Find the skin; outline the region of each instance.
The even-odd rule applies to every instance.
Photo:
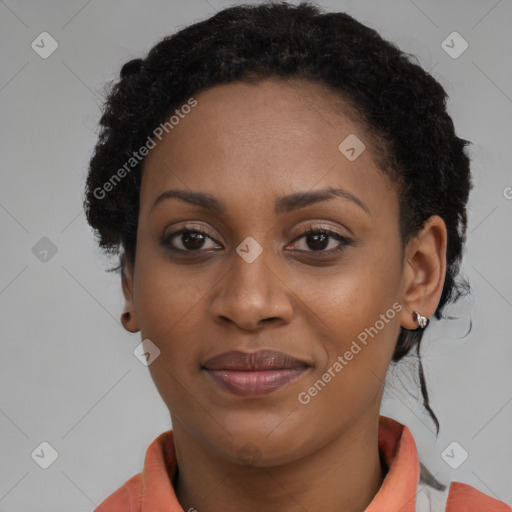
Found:
[[[378,491],[385,475],[378,452],[378,419],[386,374],[401,327],[416,329],[413,311],[432,317],[440,298],[446,269],[446,224],[435,215],[401,251],[397,186],[375,163],[378,156],[364,126],[336,94],[317,83],[269,79],[252,84],[238,82],[213,87],[195,96],[199,104],[146,156],[140,195],[140,210],[135,265],[128,263],[123,272],[123,291],[126,301],[122,325],[158,346],[161,354],[149,367],[154,383],[170,411],[180,472],[176,492],[184,511],[192,507],[200,511],[280,511],[313,510],[354,512],[364,510]],[[199,366],[205,359],[230,350],[254,351],[258,349],[278,349],[313,365],[297,380],[263,397],[243,398],[220,389]],[[396,302],[403,307],[307,405],[298,402],[298,394],[307,390],[346,352],[360,333],[376,322]],[[273,201],[280,196],[330,187],[346,189],[369,209],[337,196],[290,212],[275,214]],[[226,205],[222,214],[174,198],[161,201],[152,208],[155,199],[169,188],[208,193]],[[328,238],[320,250],[299,228],[326,227],[353,240],[341,252],[322,258],[320,253],[341,246],[336,238]],[[161,238],[185,226],[208,231],[202,246],[189,243],[179,235],[170,243],[188,253],[174,253],[162,245]],[[349,161],[337,147],[351,133],[366,144],[366,149],[355,161]],[[250,235],[264,250],[254,262],[248,264],[235,250]],[[254,455],[250,466],[242,455],[248,451]]]

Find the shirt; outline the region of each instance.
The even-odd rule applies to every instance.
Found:
[[[381,457],[388,469],[380,489],[364,512],[512,512],[512,507],[464,483],[452,482],[448,487],[436,482],[428,484],[426,478],[421,474],[416,445],[409,429],[395,420],[384,416],[379,416],[378,446]],[[151,443],[146,452],[143,470],[131,478],[97,507],[94,512],[184,512],[177,499],[172,483],[178,467],[176,456],[173,431],[169,430],[161,434]]]

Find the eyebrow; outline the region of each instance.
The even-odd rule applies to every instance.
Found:
[[[321,190],[310,191],[293,193],[289,195],[278,198],[275,203],[275,214],[286,213],[337,197],[348,200],[357,205],[367,213],[370,214],[370,210],[363,201],[353,194],[345,189],[329,187]],[[157,197],[151,207],[151,211],[160,203],[165,200],[175,198],[179,199],[183,201],[217,213],[225,213],[226,209],[225,205],[220,201],[211,195],[206,193],[188,191],[176,189],[172,189],[164,192]]]

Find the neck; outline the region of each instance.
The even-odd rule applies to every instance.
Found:
[[[213,512],[220,510],[231,512],[242,510],[250,512],[256,511],[283,512],[302,510],[317,510],[321,508],[322,512],[359,512],[367,507],[381,487],[386,470],[381,461],[378,449],[378,416],[377,421],[363,423],[364,419],[350,427],[329,443],[310,455],[280,466],[256,467],[229,461],[214,454],[195,439],[178,423],[173,426],[179,471],[175,489],[178,500],[185,511]]]

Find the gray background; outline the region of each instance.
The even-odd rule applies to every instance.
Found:
[[[135,473],[141,472],[146,448],[157,435],[170,428],[168,412],[155,389],[147,368],[132,354],[141,337],[122,330],[119,321],[123,301],[117,276],[103,272],[111,262],[102,256],[85,221],[81,203],[87,165],[95,143],[104,83],[116,77],[123,62],[144,55],[160,38],[236,2],[210,0],[172,1],[42,1],[0,0],[0,124],[1,128],[0,249],[0,328],[2,343],[0,401],[0,511],[90,511]],[[510,0],[452,1],[401,0],[380,2],[375,0],[337,1],[317,2],[328,10],[345,10],[409,52],[442,83],[449,95],[449,108],[459,136],[474,142],[470,151],[476,189],[471,196],[469,236],[463,271],[472,285],[473,295],[454,310],[459,320],[434,324],[422,348],[433,408],[442,424],[439,438],[434,437],[434,426],[422,408],[411,361],[391,372],[382,412],[408,425],[416,439],[421,459],[441,481],[464,481],[491,495],[512,504],[512,444],[510,440],[512,409],[510,317],[512,312],[511,234],[512,200],[511,146],[512,74],[510,66],[512,11]],[[30,455],[44,440],[54,447],[59,457],[48,469],[42,469]],[[470,455],[458,469],[452,469],[441,456],[446,447],[456,440]],[[455,30],[470,44],[464,54],[452,59],[440,45]],[[45,30],[60,45],[48,59],[41,58],[30,45]],[[45,236],[58,250],[44,257],[32,249]],[[471,314],[474,330],[463,338]]]

